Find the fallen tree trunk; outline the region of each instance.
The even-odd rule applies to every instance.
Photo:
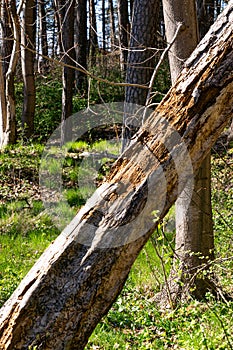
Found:
[[[47,349],[61,350],[68,349],[84,349],[90,335],[102,316],[106,314],[123,287],[133,262],[157,225],[153,220],[152,211],[157,210],[159,221],[166,214],[190,175],[185,164],[188,152],[195,172],[232,116],[233,108],[233,3],[231,2],[221,15],[186,63],[183,71],[177,82],[153,114],[134,137],[130,146],[116,162],[107,180],[87,204],[77,215],[58,238],[43,254],[2,309],[0,323],[1,349],[8,349]],[[88,239],[90,246],[81,244]]]

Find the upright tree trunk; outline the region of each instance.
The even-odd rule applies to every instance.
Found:
[[[104,53],[106,50],[106,17],[105,4],[105,0],[102,0],[102,38],[103,43],[102,45]]]
[[[203,298],[208,289],[213,288],[208,277],[201,278],[197,273],[199,268],[209,260],[214,259],[214,247],[210,182],[210,156],[209,154],[202,164],[194,180],[194,189],[186,188],[176,202],[176,226],[175,255],[172,269],[170,274],[169,285],[165,287],[170,289],[167,294],[170,300],[174,304],[188,292],[197,297]],[[198,26],[195,0],[179,1],[181,0],[163,0],[163,6],[167,40],[170,42],[175,34],[179,22],[183,22],[183,27],[172,47],[169,54],[169,58],[172,81],[174,83],[181,72],[185,61],[194,49],[199,41]],[[162,304],[166,301],[162,299]]]
[[[134,11],[131,31],[130,36],[130,49],[128,57],[126,77],[126,83],[133,84],[133,83],[141,85],[148,86],[152,75],[155,63],[154,50],[150,49],[156,46],[156,36],[159,14],[159,0],[134,0]],[[146,89],[134,86],[127,86],[125,92],[126,109],[131,104],[137,104],[143,106],[145,106],[148,90]],[[123,149],[127,146],[134,131],[130,127],[127,121],[127,110],[124,117],[123,143],[122,147]]]
[[[27,349],[32,348],[64,350],[83,350],[90,335],[102,316],[106,314],[122,288],[133,263],[158,223],[154,223],[152,211],[158,209],[163,202],[158,219],[162,219],[177,198],[179,185],[183,188],[189,174],[182,179],[186,165],[186,146],[195,173],[232,116],[233,110],[233,73],[232,69],[233,51],[233,5],[232,1],[187,62],[182,74],[179,79],[155,111],[147,120],[135,137],[131,145],[114,165],[108,178],[62,233],[44,253],[2,309],[0,315],[0,338],[3,349],[8,350]],[[166,184],[165,188],[160,188],[163,176]]]
[[[47,61],[46,57],[48,56],[48,47],[47,28],[47,24],[45,6],[45,0],[38,0],[38,9],[39,15],[40,31],[41,49],[43,57],[42,58],[42,68],[45,67],[46,67]]]
[[[93,0],[89,0],[89,19],[90,23],[89,36],[89,62],[92,68],[93,67],[94,67],[96,63],[96,51],[98,47],[97,27],[96,20],[95,1]]]
[[[16,120],[15,101],[14,82],[16,66],[18,60],[20,47],[19,46],[20,39],[19,28],[19,20],[16,11],[16,4],[15,0],[13,0],[8,3],[4,2],[1,9],[3,32],[3,41],[1,51],[3,66],[0,61],[1,68],[0,71],[1,88],[0,89],[1,99],[1,104],[0,143],[0,148],[16,141]],[[11,40],[14,36],[15,40]]]
[[[7,119],[6,99],[5,92],[5,83],[3,71],[2,63],[0,63],[0,150],[1,148],[9,143],[6,138],[5,131],[6,131]],[[0,54],[0,62],[4,59],[2,57]]]
[[[35,99],[36,98],[35,91],[35,76],[34,72],[35,54],[36,46],[35,42],[36,36],[36,0],[26,0],[23,5],[23,10],[21,36],[21,61],[23,78],[24,86],[24,97],[22,117],[22,124],[24,136],[28,138],[33,134],[34,130]]]
[[[82,69],[87,69],[87,0],[79,0],[76,6],[77,6],[76,13],[76,22],[75,20],[76,26],[75,36],[76,46],[76,58],[77,66],[81,68]],[[75,74],[76,82],[76,86],[78,90],[82,91],[86,91],[87,87],[87,78],[86,74],[80,71],[76,71]]]
[[[130,18],[132,24],[133,15],[133,12],[134,0],[129,0],[130,8]]]
[[[128,40],[130,28],[129,22],[128,5],[128,0],[118,0],[118,12],[119,32],[119,44],[121,55],[120,60],[121,58],[121,68],[123,72],[126,72],[127,67],[128,47]]]
[[[114,13],[114,11],[113,0],[108,0],[109,4],[109,13],[110,31],[110,35],[111,49],[112,53],[115,49],[116,51],[116,43],[117,45],[116,38],[115,20]]]
[[[58,7],[59,12],[61,31],[61,46],[62,50],[61,54],[62,60],[65,64],[62,70],[62,81],[63,85],[62,96],[62,117],[61,119],[63,126],[61,130],[62,132],[62,144],[66,142],[70,135],[71,130],[71,126],[69,127],[66,121],[68,117],[72,115],[73,103],[72,104],[74,85],[74,76],[75,78],[74,70],[71,66],[75,66],[75,61],[74,38],[74,10],[75,0],[67,2],[67,0],[58,0],[59,9]]]
[[[58,50],[59,50],[59,54],[60,56],[63,51],[62,42],[61,24],[61,14],[59,10],[59,0],[55,0],[53,1],[54,13],[54,21],[57,28],[57,44],[55,48],[55,53],[56,55]]]
[[[219,1],[213,0],[196,0],[198,17],[199,25],[199,30],[201,39],[205,34],[206,34],[210,27],[213,23],[216,16],[215,14],[219,13],[220,9],[218,2]]]

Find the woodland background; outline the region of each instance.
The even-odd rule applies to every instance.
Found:
[[[4,303],[48,244],[55,239],[60,232],[43,206],[38,180],[38,174],[42,152],[49,137],[59,124],[74,113],[96,104],[112,102],[125,102],[155,107],[167,92],[175,78],[169,74],[175,71],[168,49],[171,40],[180,38],[173,35],[169,40],[166,27],[172,30],[164,15],[170,11],[168,3],[154,0],[146,1],[108,0],[50,1],[30,0],[26,1],[0,1],[1,21],[0,48],[0,95],[1,99],[0,132],[0,303]],[[100,322],[92,335],[86,349],[233,349],[232,333],[233,319],[232,284],[233,258],[232,234],[233,176],[232,167],[233,161],[232,126],[229,126],[214,147],[203,169],[208,182],[199,186],[207,195],[203,194],[204,204],[194,200],[194,207],[198,212],[198,222],[206,222],[202,228],[193,222],[191,235],[193,243],[184,241],[185,232],[178,233],[178,227],[175,223],[175,207],[170,211],[140,254],[131,271],[123,291],[105,318]],[[77,212],[94,190],[88,186],[80,188],[78,183],[79,165],[83,152],[100,154],[107,150],[116,157],[120,151],[122,126],[94,129],[71,145],[63,166],[64,193],[70,206]],[[197,40],[203,36],[226,5],[227,1],[206,1],[196,0],[196,14],[192,16],[193,1],[182,2],[187,6],[191,26],[193,17],[199,32]],[[99,186],[116,158],[102,156],[100,171],[94,185]],[[123,128],[125,139],[129,139],[134,131]],[[174,1],[176,9],[182,17],[181,1]],[[177,251],[178,237],[183,243],[183,249]],[[113,145],[109,142],[113,135],[119,141]],[[177,58],[183,64],[185,57]],[[193,49],[197,44],[194,39]],[[181,47],[185,56],[185,49]]]

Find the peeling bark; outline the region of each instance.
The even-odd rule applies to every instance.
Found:
[[[40,349],[68,350],[84,349],[90,335],[102,316],[106,314],[122,288],[132,265],[140,251],[156,227],[154,222],[148,230],[147,222],[153,218],[150,212],[166,198],[159,219],[163,218],[178,196],[179,177],[172,156],[178,156],[181,163],[183,155],[179,138],[175,139],[167,131],[166,121],[179,133],[189,152],[195,173],[230,119],[233,111],[233,3],[231,2],[188,60],[182,73],[178,80],[156,110],[134,137],[130,146],[115,164],[108,179],[97,191],[103,196],[97,196],[82,209],[57,239],[44,253],[8,301],[1,310],[0,331],[2,349],[28,349],[36,345]],[[166,194],[159,190],[161,177],[157,176],[159,167],[166,178]],[[79,244],[85,235],[90,236],[90,247]],[[126,244],[117,245],[115,240],[122,235]],[[148,194],[148,182],[154,189],[152,199]],[[144,236],[137,236],[137,233],[146,229]],[[131,230],[127,230],[126,222],[131,222]],[[158,124],[158,119],[164,118],[166,122]],[[148,209],[140,216],[143,207]],[[173,148],[164,147],[170,143]],[[103,248],[107,244],[113,248]]]

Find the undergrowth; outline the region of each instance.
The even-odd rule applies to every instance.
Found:
[[[159,311],[154,301],[155,294],[160,291],[171,266],[174,242],[174,208],[153,235],[153,240],[148,242],[137,258],[122,292],[107,315],[102,319],[93,333],[86,348],[95,350],[100,349],[165,349],[196,350],[233,349],[232,331],[233,327],[233,302],[207,294],[204,301],[189,300],[173,310]],[[35,123],[35,134],[28,144],[19,140],[18,144],[7,148],[0,152],[0,306],[8,299],[21,280],[51,241],[55,239],[60,232],[49,213],[44,207],[41,197],[38,174],[41,156],[44,149],[44,144],[53,130],[60,123],[61,103],[61,83],[52,76],[39,77],[37,81],[37,111]],[[70,145],[63,166],[62,174],[65,198],[75,214],[95,189],[104,179],[114,159],[111,155],[116,156],[119,152],[119,145],[98,138],[94,140],[80,140]],[[214,153],[212,159],[212,192],[215,241],[215,260],[212,267],[218,277],[219,283],[224,291],[232,296],[233,259],[232,230],[233,184],[232,180],[233,168],[233,152],[230,148],[228,152]],[[110,88],[104,84],[98,84],[92,81],[91,103],[97,103],[124,99],[122,88]],[[77,94],[74,98],[74,113],[87,106],[86,98]],[[157,82],[158,88],[164,93],[167,89],[162,72]],[[82,154],[99,154],[95,164],[89,163]],[[17,100],[22,99],[22,86],[19,82],[16,90]],[[90,181],[85,182],[88,177],[94,174],[93,186],[89,187]],[[20,113],[19,101],[17,107],[18,118]],[[158,256],[155,252],[154,242],[156,242]],[[109,155],[103,154],[107,150]]]

